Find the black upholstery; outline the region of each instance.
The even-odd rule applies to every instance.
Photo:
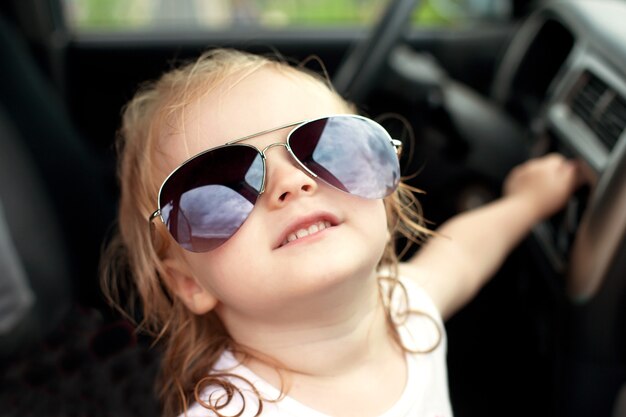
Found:
[[[69,307],[71,302],[71,286],[67,253],[58,222],[39,174],[32,160],[22,145],[19,134],[13,127],[0,106],[0,203],[2,207],[1,221],[6,223],[2,238],[14,246],[15,252],[6,248],[0,256],[5,258],[5,262],[21,266],[34,296],[34,302],[21,321],[16,324],[15,333],[11,332],[0,339],[0,349],[7,351],[18,348],[21,344],[34,341],[52,330]],[[11,278],[7,275],[0,278],[5,281]],[[8,298],[12,295],[4,294]]]
[[[159,415],[153,384],[158,365],[158,350],[149,348],[150,340],[137,336],[129,322],[115,317],[104,304],[99,292],[97,267],[100,250],[107,229],[112,222],[115,204],[115,192],[104,181],[99,161],[72,123],[60,95],[33,59],[27,46],[17,30],[0,15],[0,315],[0,407],[3,416],[142,416]],[[6,325],[9,313],[15,318]]]
[[[97,287],[97,264],[102,238],[113,217],[115,201],[107,192],[98,160],[75,129],[59,95],[35,63],[24,41],[19,34],[7,21],[0,18],[0,105],[13,133],[3,136],[0,140],[18,142],[25,160],[30,160],[29,168],[18,167],[24,163],[15,161],[15,165],[12,169],[33,171],[31,176],[39,177],[40,186],[32,194],[45,195],[46,206],[51,212],[45,220],[57,223],[57,239],[45,242],[48,247],[65,246],[73,261],[67,265],[68,276],[81,300],[91,304],[99,302]],[[46,226],[40,222],[28,222],[21,220],[35,231]],[[19,190],[25,190],[16,176],[13,186]],[[20,251],[31,250],[23,245]],[[4,158],[11,159],[10,152]],[[2,195],[2,200],[10,197]],[[20,215],[12,212],[11,216]],[[9,219],[12,224],[16,219]]]

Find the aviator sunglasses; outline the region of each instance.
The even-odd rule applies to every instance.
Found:
[[[185,249],[194,252],[206,252],[218,247],[234,235],[250,214],[258,197],[265,191],[266,167],[266,151],[273,147],[284,146],[300,167],[311,176],[339,190],[367,199],[380,199],[389,195],[397,188],[400,178],[399,156],[402,143],[392,138],[382,126],[370,119],[354,115],[336,115],[293,123],[243,137],[200,153],[184,162],[167,177],[161,186],[158,197],[158,208],[149,218],[150,223],[158,216],[178,244]],[[293,126],[285,142],[271,144],[260,150],[251,145],[240,143],[245,140]]]

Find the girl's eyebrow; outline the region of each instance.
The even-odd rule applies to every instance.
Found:
[[[270,133],[290,127],[296,126],[304,123],[309,120],[301,120],[301,121],[289,123],[278,127],[265,130],[242,137],[229,141],[224,145],[228,145],[236,143],[252,138],[260,136],[265,134]]]

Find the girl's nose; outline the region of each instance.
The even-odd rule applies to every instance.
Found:
[[[271,154],[271,156],[266,156],[266,178],[265,195],[269,204],[277,206],[282,206],[292,199],[307,195],[312,194],[317,190],[318,186],[316,180],[307,173],[298,163],[289,152],[285,146],[277,146]]]

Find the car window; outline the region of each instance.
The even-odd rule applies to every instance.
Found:
[[[370,26],[380,15],[388,2],[376,0],[210,0],[62,0],[69,27],[77,32],[100,31],[164,31],[177,29],[212,31],[257,29],[280,30],[322,30],[340,27],[344,28]],[[478,22],[508,20],[511,14],[511,0],[426,0],[416,9],[412,20],[415,27],[462,26]]]

